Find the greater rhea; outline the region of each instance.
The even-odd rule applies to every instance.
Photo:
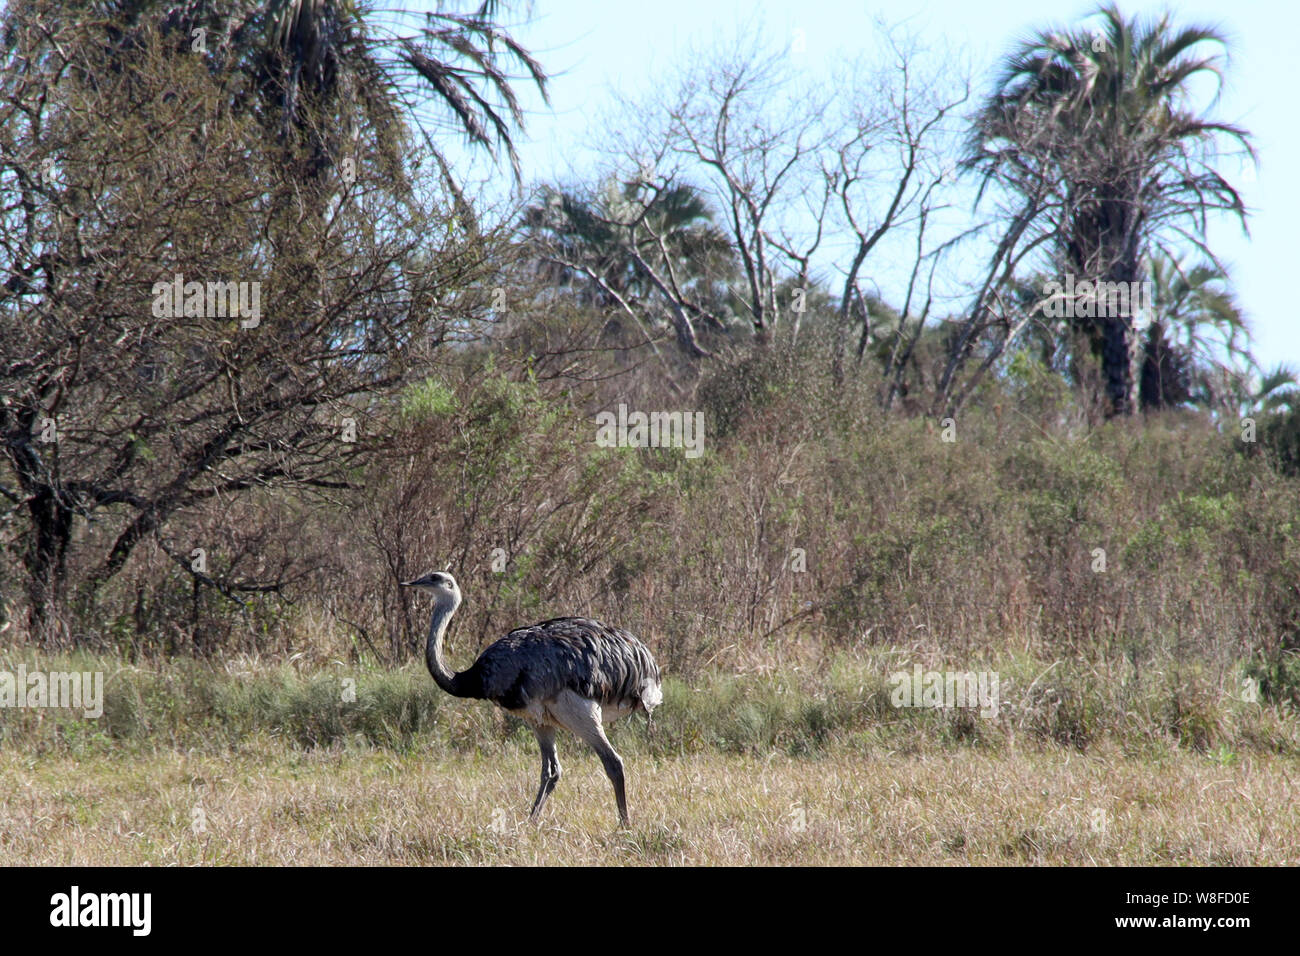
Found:
[[[448,625],[463,597],[454,578],[447,572],[433,572],[401,584],[427,591],[435,597],[426,647],[426,663],[438,686],[453,696],[489,700],[528,723],[537,737],[542,757],[541,780],[530,816],[535,822],[562,774],[555,747],[556,729],[564,727],[593,748],[613,786],[621,825],[628,826],[623,762],[605,735],[603,725],[640,709],[649,717],[662,700],[661,673],[650,651],[630,632],[585,618],[563,617],[515,629],[485,649],[470,668],[457,674],[448,670],[443,658],[443,644]]]

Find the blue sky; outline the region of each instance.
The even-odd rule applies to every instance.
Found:
[[[530,120],[520,148],[525,180],[548,181],[592,169],[596,118],[608,109],[613,86],[635,96],[676,71],[686,50],[757,16],[779,43],[801,31],[810,63],[860,50],[876,19],[904,24],[925,41],[965,59],[980,92],[1001,56],[1017,39],[1048,24],[1074,24],[1095,8],[1089,3],[1004,0],[988,5],[961,0],[895,0],[889,3],[824,0],[756,4],[742,0],[658,0],[651,4],[594,2],[590,0],[538,0],[528,21],[515,24],[513,35],[537,55],[552,78],[550,110],[529,96]],[[1182,1],[1175,5],[1128,0],[1120,5],[1126,16],[1172,9],[1176,23],[1211,23],[1231,39],[1226,83],[1211,115],[1250,129],[1260,160],[1258,170],[1225,167],[1220,170],[1239,187],[1252,213],[1247,238],[1236,223],[1225,219],[1210,225],[1210,245],[1231,269],[1237,292],[1254,333],[1254,352],[1264,365],[1285,361],[1300,368],[1300,324],[1286,286],[1300,213],[1300,193],[1293,181],[1300,144],[1295,105],[1283,75],[1294,71],[1300,13],[1291,4],[1244,0],[1231,4]]]

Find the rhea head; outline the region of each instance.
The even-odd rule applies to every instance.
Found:
[[[458,606],[461,600],[461,594],[454,578],[450,573],[434,571],[409,581],[401,582],[402,586],[415,588],[429,592],[441,603],[446,601]]]

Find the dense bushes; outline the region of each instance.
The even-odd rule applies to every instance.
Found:
[[[409,388],[388,416],[369,471],[358,474],[358,490],[310,508],[266,497],[212,516],[213,561],[222,557],[220,519],[259,529],[268,549],[316,555],[321,571],[298,582],[291,605],[271,597],[255,601],[247,617],[164,560],[138,562],[116,591],[117,612],[78,624],[87,645],[152,653],[213,650],[366,655],[390,664],[409,658],[423,633],[423,614],[395,584],[404,576],[451,563],[468,598],[453,634],[453,653],[480,646],[517,621],[571,610],[608,616],[647,636],[674,671],[690,676],[705,665],[733,668],[800,658],[834,647],[891,646],[939,657],[1020,647],[1050,655],[1168,654],[1219,659],[1275,655],[1300,631],[1300,549],[1295,532],[1300,483],[1273,469],[1270,456],[1234,455],[1235,440],[1201,419],[1167,417],[1082,430],[1065,423],[1045,429],[1031,406],[1013,419],[971,409],[951,428],[877,412],[869,383],[830,389],[810,364],[748,359],[738,376],[763,371],[759,392],[704,390],[705,455],[688,460],[678,448],[600,448],[595,442],[594,410],[619,402],[618,380],[584,391],[538,379],[523,365],[482,370],[468,354]],[[152,578],[168,584],[144,602],[132,583]],[[714,415],[730,419],[727,434],[716,435]],[[141,645],[139,629],[162,635]]]
[[[788,724],[833,727],[839,737],[868,726],[870,691],[839,704],[817,680],[775,710],[760,701],[769,685],[727,689],[717,675],[822,674],[832,662],[859,661],[863,687],[899,666],[1023,670],[1016,732],[1082,747],[1107,734],[1165,734],[1199,749],[1243,737],[1235,717],[1245,687],[1254,686],[1259,706],[1290,712],[1297,705],[1300,631],[1300,480],[1274,469],[1274,455],[1240,455],[1237,433],[1222,434],[1208,421],[1179,413],[1088,429],[1061,413],[1053,395],[1037,405],[1015,386],[963,414],[950,430],[924,419],[881,415],[869,373],[833,387],[815,361],[768,357],[743,363],[751,386],[701,389],[706,454],[690,460],[677,448],[601,448],[595,444],[594,412],[625,400],[621,377],[594,384],[538,378],[527,361],[489,363],[467,350],[412,386],[389,411],[376,411],[375,462],[349,493],[312,509],[260,499],[239,515],[304,552],[329,558],[285,600],[260,598],[245,617],[208,593],[195,600],[187,575],[141,561],[123,582],[156,573],[166,585],[145,609],[146,624],[172,636],[142,643],[132,621],[141,612],[131,589],[120,588],[110,622],[82,622],[99,647],[137,658],[189,652],[256,655],[270,663],[298,654],[308,663],[389,667],[413,660],[429,610],[395,585],[403,577],[450,563],[468,597],[449,638],[451,657],[462,666],[483,645],[517,623],[568,612],[612,619],[646,638],[669,673],[689,687],[705,681],[736,706],[698,731],[680,727],[682,747],[696,734],[722,748],[780,745]],[[335,723],[305,690],[291,709],[262,715],[303,743],[348,736],[355,723]],[[426,718],[381,708],[384,726],[420,731]],[[994,724],[944,728],[956,740],[993,740]],[[1251,739],[1279,747],[1277,735],[1252,725]],[[1052,680],[1032,685],[1032,675],[1049,668]],[[196,634],[225,635],[225,642],[201,643]],[[199,625],[193,640],[178,639],[193,620]],[[427,697],[418,677],[406,688]],[[176,612],[155,626],[160,608]]]

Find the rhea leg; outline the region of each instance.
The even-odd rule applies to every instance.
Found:
[[[561,707],[553,711],[567,729],[586,742],[598,755],[613,786],[621,825],[626,828],[629,824],[626,802],[623,762],[608,740],[603,729],[601,705],[566,691],[567,696]]]
[[[533,728],[539,743],[542,761],[540,785],[529,817],[536,822],[543,807],[561,776],[561,770],[556,753],[555,742],[555,727],[538,725]]]
[[[600,737],[604,747],[591,743],[602,761],[605,770],[614,788],[621,826],[625,828],[629,827],[629,818],[626,804],[624,771],[622,759],[610,744],[601,730]]]

